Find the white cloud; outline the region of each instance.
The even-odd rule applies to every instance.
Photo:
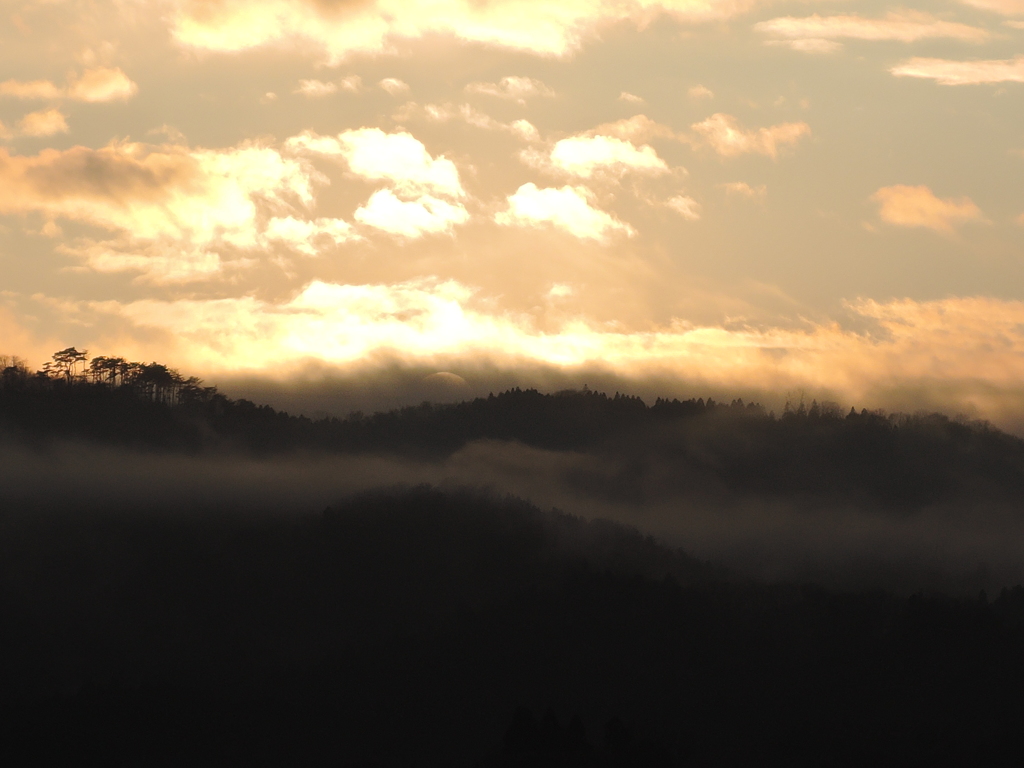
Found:
[[[882,18],[866,18],[855,14],[828,16],[782,17],[757,23],[754,27],[756,31],[772,36],[798,50],[809,52],[826,52],[835,49],[837,39],[853,39],[871,41],[895,41],[909,43],[925,39],[945,38],[969,42],[983,42],[991,36],[985,29],[960,23],[945,21],[923,12],[905,10],[891,13]]]
[[[593,38],[601,28],[626,20],[642,27],[658,16],[665,15],[687,23],[734,17],[749,10],[758,0],[565,0],[555,3],[524,2],[520,0],[436,0],[430,3],[410,3],[405,0],[368,0],[340,3],[317,0],[220,0],[214,4],[200,0],[169,0],[173,9],[170,15],[173,35],[182,45],[231,53],[269,45],[318,51],[330,63],[337,63],[354,54],[378,54],[396,50],[395,42],[436,34],[453,36],[463,41],[543,55],[566,56],[579,49],[585,40]]]
[[[697,201],[690,197],[682,195],[677,195],[665,201],[665,205],[687,220],[694,221],[701,219],[701,206]]]
[[[59,87],[50,81],[45,80],[25,81],[8,80],[0,83],[0,96],[30,100],[52,100],[68,99],[87,102],[106,102],[129,99],[137,93],[139,87],[119,68],[100,67],[85,70],[81,76],[70,75],[67,87]]]
[[[550,152],[550,161],[553,166],[571,175],[583,178],[589,178],[600,172],[618,176],[631,172],[649,175],[660,175],[668,172],[668,166],[649,145],[636,146],[628,141],[613,137],[597,135],[572,137],[558,141]]]
[[[470,216],[462,204],[454,204],[429,195],[423,195],[411,200],[401,200],[390,190],[379,190],[372,195],[365,205],[356,210],[354,218],[361,223],[398,236],[413,239],[427,234],[450,233],[455,225],[465,223]]]
[[[641,97],[636,95],[625,91],[620,93],[619,98],[620,102],[621,101],[638,104],[644,103],[646,101]]]
[[[328,82],[312,79],[304,79],[299,81],[298,86],[294,92],[310,98],[320,98],[328,96],[338,91],[338,85],[333,82]]]
[[[881,188],[870,198],[879,204],[879,216],[885,222],[899,226],[928,228],[943,234],[952,234],[957,226],[971,222],[985,222],[986,220],[979,208],[968,197],[939,199],[927,186],[896,185]]]
[[[60,133],[68,133],[69,129],[64,116],[58,109],[53,108],[27,114],[19,121],[18,128],[21,135],[36,137],[43,137],[50,136]]]
[[[714,93],[708,88],[699,84],[689,88],[687,92],[690,98],[697,99],[709,99],[714,97]]]
[[[10,155],[0,147],[0,213],[38,213],[51,220],[64,218],[81,222],[112,232],[116,239],[75,245],[74,252],[89,266],[106,270],[143,269],[150,263],[155,280],[160,276],[208,273],[219,249],[253,249],[262,246],[261,222],[270,211],[310,203],[315,172],[297,159],[288,158],[269,147],[249,143],[221,150],[193,150],[183,146],[116,142],[97,150],[80,146],[65,150],[47,149],[34,156]],[[169,267],[177,252],[192,266]]]
[[[299,252],[312,256],[320,254],[320,245],[337,245],[350,241],[359,239],[350,224],[342,219],[332,218],[320,218],[310,221],[289,216],[272,218],[268,223],[263,234],[267,240],[280,242]]]
[[[286,145],[293,150],[339,158],[345,161],[353,174],[372,181],[387,181],[403,194],[414,196],[428,194],[462,198],[465,194],[460,181],[458,170],[451,161],[443,157],[433,158],[422,143],[406,132],[388,134],[378,128],[361,128],[344,132],[335,137],[321,137],[309,132],[287,140]]]
[[[800,39],[778,40],[770,40],[766,41],[766,45],[772,46],[785,47],[798,52],[814,54],[827,54],[836,52],[843,49],[843,45],[839,41],[820,38],[798,38]]]
[[[617,233],[632,237],[636,233],[631,227],[613,216],[592,206],[593,195],[587,187],[538,188],[533,182],[522,185],[513,195],[508,197],[508,209],[496,215],[495,219],[499,224],[509,226],[532,227],[549,225],[566,232],[578,238],[604,242]]]
[[[693,124],[691,128],[717,153],[726,157],[731,157],[751,153],[777,157],[779,147],[794,144],[811,133],[810,127],[804,122],[788,123],[748,130],[742,128],[735,117],[721,113],[716,113],[700,123]]]
[[[513,133],[523,140],[530,142],[535,142],[540,140],[540,135],[538,129],[531,123],[524,119],[517,119],[510,124]]]
[[[410,88],[408,84],[396,78],[385,78],[378,82],[379,87],[386,91],[388,93],[393,96],[408,92]]]
[[[891,74],[898,77],[911,77],[935,80],[939,85],[965,85],[1010,82],[1024,82],[1024,55],[1011,60],[954,61],[930,58],[912,58],[890,69]]]
[[[498,83],[484,82],[476,82],[468,84],[465,88],[465,93],[476,94],[482,94],[515,101],[520,104],[525,104],[528,98],[539,97],[551,98],[555,96],[555,92],[549,88],[541,81],[527,77],[509,76],[501,79]]]

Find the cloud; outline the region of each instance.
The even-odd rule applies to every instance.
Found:
[[[396,78],[385,78],[378,82],[379,87],[388,93],[393,96],[408,92],[410,88],[408,84]]]
[[[0,83],[0,96],[30,100],[53,100],[68,99],[94,103],[116,101],[129,99],[137,93],[139,87],[119,68],[100,68],[86,69],[79,77],[72,75],[66,87],[59,87],[47,80],[25,81],[8,80]]]
[[[1019,56],[1011,60],[994,60],[954,61],[939,59],[914,57],[890,69],[891,74],[898,77],[911,77],[935,80],[939,85],[965,85],[1008,82],[1024,82],[1024,56]]]
[[[465,88],[465,92],[471,94],[481,94],[514,101],[520,104],[525,104],[527,99],[537,97],[553,98],[556,94],[541,81],[527,77],[513,76],[508,76],[501,79],[498,83],[484,82],[475,82],[468,84]]]
[[[95,68],[84,71],[81,76],[70,81],[67,89],[68,97],[74,100],[89,102],[104,102],[128,100],[138,92],[138,86],[119,68]]]
[[[881,188],[870,198],[880,205],[879,216],[885,222],[899,226],[928,228],[944,234],[951,234],[958,225],[971,222],[986,222],[985,218],[980,210],[968,197],[939,199],[927,186],[896,185]]]
[[[668,166],[649,145],[636,146],[628,141],[613,137],[597,135],[572,137],[558,141],[550,152],[550,161],[553,167],[580,178],[590,178],[598,173],[606,173],[615,176],[621,176],[630,172],[648,175],[660,175],[668,172]]]
[[[359,93],[363,90],[363,86],[361,78],[359,75],[351,75],[343,78],[338,83],[342,90],[352,93]]]
[[[475,0],[440,0],[427,4],[411,4],[403,0],[366,0],[340,3],[321,0],[219,0],[216,4],[202,0],[170,0],[173,9],[170,15],[173,36],[181,45],[214,51],[235,52],[266,46],[288,47],[316,51],[330,63],[337,63],[354,54],[379,54],[394,51],[398,43],[431,35],[450,35],[461,41],[561,58],[572,54],[604,27],[626,20],[642,27],[658,16],[669,16],[681,22],[698,22],[732,17],[750,10],[756,0],[567,0],[553,4],[505,0],[482,3]]]
[[[714,97],[714,93],[707,87],[698,84],[689,88],[687,92],[689,97],[695,99],[709,99]]]
[[[666,125],[658,123],[642,114],[638,114],[633,117],[603,124],[584,133],[583,136],[610,136],[630,142],[645,142],[655,138],[677,139],[677,135],[673,129]]]
[[[412,239],[428,234],[450,233],[455,225],[468,222],[469,216],[464,206],[448,202],[429,195],[423,195],[411,200],[401,200],[390,190],[379,190],[372,195],[365,205],[356,210],[354,217],[359,222],[394,235]]]
[[[767,191],[765,185],[761,185],[753,188],[750,184],[740,181],[719,184],[718,186],[724,190],[729,195],[737,195],[751,199],[764,197]]]
[[[262,234],[267,240],[280,242],[299,252],[312,256],[319,255],[322,251],[321,244],[336,245],[360,239],[348,222],[335,218],[320,218],[310,221],[290,216],[271,218]]]
[[[396,190],[407,195],[429,194],[459,198],[465,195],[456,165],[444,157],[433,158],[422,143],[410,134],[403,132],[389,134],[378,128],[361,128],[344,132],[334,137],[322,137],[310,132],[289,139],[285,144],[290,150],[343,160],[353,174],[371,181],[385,181],[393,185]]]
[[[895,407],[939,407],[999,417],[1018,412],[1024,384],[1024,302],[981,297],[952,297],[933,301],[855,299],[846,307],[872,330],[852,331],[828,321],[796,329],[697,325],[676,321],[645,331],[611,330],[577,317],[554,329],[540,330],[531,318],[494,312],[475,290],[458,282],[425,279],[393,284],[342,285],[314,280],[289,300],[277,304],[253,297],[82,303],[83,310],[122,317],[142,332],[153,330],[169,333],[180,345],[167,362],[204,373],[211,371],[258,371],[280,375],[310,360],[339,365],[391,365],[396,358],[406,363],[464,371],[490,366],[520,371],[533,366],[606,371],[634,381],[689,382],[690,386],[783,392],[802,389],[832,393],[831,398],[867,405],[884,401]],[[919,393],[934,393],[925,406]]]
[[[0,97],[5,97],[29,100],[51,100],[58,99],[64,96],[64,89],[60,88],[50,81],[45,80],[25,81],[7,80],[0,83]]]
[[[18,124],[19,133],[26,136],[39,137],[51,136],[60,133],[68,133],[69,129],[64,116],[58,109],[52,108],[46,110],[30,113],[24,116]]]
[[[449,102],[442,104],[427,104],[421,107],[416,102],[407,102],[392,117],[397,123],[405,123],[411,120],[420,118],[437,123],[443,123],[455,120],[459,120],[479,129],[508,132],[525,141],[538,141],[540,137],[536,127],[523,118],[509,123],[504,123],[476,109],[469,104],[455,105]]]
[[[206,254],[219,248],[252,249],[262,244],[260,222],[268,211],[310,203],[316,172],[297,159],[285,157],[272,148],[253,143],[220,150],[192,149],[178,145],[150,145],[117,141],[99,149],[78,146],[65,150],[47,149],[34,156],[11,155],[0,147],[0,213],[37,213],[51,220],[62,218],[82,222],[115,233],[117,240],[76,246],[73,250],[89,265],[104,265],[104,270],[141,268],[152,255],[154,269],[170,272],[158,263],[176,252],[193,255],[195,263],[211,264]]]
[[[495,219],[499,224],[507,226],[533,227],[549,225],[566,232],[578,238],[606,242],[612,235],[621,234],[632,237],[636,232],[629,225],[620,221],[613,216],[592,206],[593,195],[587,187],[538,188],[533,182],[522,185],[513,195],[508,197],[508,209],[496,215]]]
[[[1005,15],[1024,15],[1024,0],[961,0],[962,3],[981,9]]]
[[[320,98],[328,96],[337,92],[338,88],[337,83],[331,82],[325,82],[313,79],[304,79],[299,81],[298,85],[294,92],[310,98]]]
[[[779,124],[770,127],[747,130],[740,127],[735,117],[721,113],[716,113],[703,121],[690,127],[717,153],[725,157],[732,157],[744,154],[762,154],[773,158],[777,157],[779,147],[794,144],[811,133],[810,127],[804,122]]]
[[[517,119],[510,124],[512,131],[520,138],[525,141],[535,142],[540,140],[540,135],[538,129],[531,123],[524,119]]]
[[[906,11],[891,12],[882,18],[865,18],[854,14],[830,16],[782,17],[760,22],[753,27],[756,31],[771,36],[795,49],[810,52],[827,52],[838,48],[837,39],[851,39],[873,41],[894,41],[909,43],[927,39],[945,38],[977,43],[990,39],[990,34],[982,28],[942,20],[924,12]]]
[[[625,91],[622,91],[618,97],[620,101],[639,104],[646,102],[642,97],[636,95]]]
[[[701,206],[697,201],[690,197],[682,195],[678,195],[665,200],[665,206],[673,210],[686,220],[695,221],[701,219]]]

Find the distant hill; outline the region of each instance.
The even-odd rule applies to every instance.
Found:
[[[478,440],[513,441],[537,448],[610,457],[626,467],[614,481],[613,493],[643,495],[647,477],[658,476],[658,493],[678,493],[682,486],[698,484],[763,499],[811,496],[908,509],[957,499],[1012,504],[1024,494],[1024,441],[979,422],[968,423],[937,414],[893,415],[801,404],[778,415],[739,400],[726,404],[709,400],[659,400],[649,406],[636,397],[583,390],[549,394],[517,389],[452,405],[424,404],[383,413],[311,420],[222,395],[213,388],[193,384],[176,389],[35,376],[9,380],[0,390],[0,434],[11,440],[40,443],[56,439],[92,441],[140,449],[194,453],[231,451],[270,456],[296,451],[391,454],[438,460]]]

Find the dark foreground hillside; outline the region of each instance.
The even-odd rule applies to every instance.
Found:
[[[30,515],[7,511],[0,520],[1,759],[5,765],[185,765],[578,766],[741,765],[838,766],[1021,765],[1024,747],[1024,589],[962,599],[829,591],[813,587],[757,585],[737,579],[621,526],[547,513],[519,500],[423,487],[359,496],[316,515],[247,515],[246,510],[206,509],[178,515],[75,507]]]

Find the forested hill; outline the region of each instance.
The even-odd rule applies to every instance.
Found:
[[[677,494],[682,486],[708,483],[731,492],[760,496],[820,495],[906,507],[954,499],[1015,501],[1024,490],[1024,441],[981,423],[966,423],[938,414],[896,415],[801,404],[776,415],[753,403],[660,399],[650,405],[636,397],[582,390],[549,394],[517,389],[452,405],[424,404],[383,413],[313,420],[229,397],[158,364],[135,367],[135,377],[46,372],[6,368],[0,388],[0,436],[22,442],[46,443],[55,439],[99,442],[138,449],[195,453],[210,451],[278,455],[295,451],[400,455],[429,460],[441,460],[476,440],[512,441],[537,449],[604,456],[617,462],[616,493],[643,495],[645,479],[657,475],[659,486]]]

